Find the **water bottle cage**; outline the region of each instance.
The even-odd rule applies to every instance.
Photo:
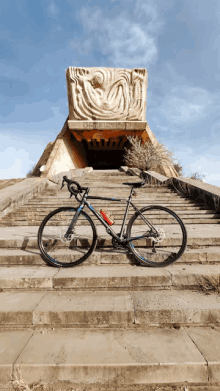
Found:
[[[104,219],[109,225],[113,225],[114,223],[114,221],[110,215],[108,215],[105,211],[101,210],[100,211],[100,212]]]

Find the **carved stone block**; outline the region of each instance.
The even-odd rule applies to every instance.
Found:
[[[69,120],[72,121],[136,121],[146,121],[146,102],[147,80],[147,70],[143,68],[139,69],[100,68],[87,68],[69,67],[67,70],[67,84],[69,108]]]
[[[121,130],[145,130],[147,125],[147,121],[118,121],[120,122],[115,121],[111,121],[105,122],[99,121],[95,122],[91,121],[68,121],[69,128],[72,130],[112,130],[110,129],[116,130],[114,129]]]

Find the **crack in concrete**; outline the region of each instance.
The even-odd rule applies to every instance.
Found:
[[[12,370],[11,377],[12,380],[11,379],[10,384],[11,382],[13,379],[16,372],[16,366],[15,368],[16,363],[23,352],[25,348],[33,336],[35,334],[36,330],[33,330],[32,334],[30,336],[27,341],[24,345],[24,346],[21,350],[14,362],[12,366]]]
[[[207,370],[207,380],[210,381],[209,370],[209,364],[205,357],[199,348],[196,343],[193,339],[189,333],[186,329],[187,328],[184,328],[186,333],[187,333],[187,334],[198,350],[206,362]]]

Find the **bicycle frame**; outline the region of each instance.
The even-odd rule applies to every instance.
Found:
[[[131,205],[136,212],[140,215],[143,221],[157,234],[157,231],[150,222],[146,219],[135,205],[131,201],[133,193],[133,188],[132,188],[128,199],[111,198],[107,197],[92,196],[88,196],[88,192],[89,190],[85,192],[83,196],[79,206],[67,232],[73,227],[74,223],[78,218],[82,209],[86,205],[102,224],[106,229],[107,233],[117,240],[121,244],[125,244],[134,240],[150,236],[152,233],[134,237],[122,239],[123,235],[125,226],[130,205]],[[126,203],[127,205],[124,216],[119,236],[115,233],[113,229],[107,223],[103,218],[93,207],[86,199],[95,199],[118,202]]]

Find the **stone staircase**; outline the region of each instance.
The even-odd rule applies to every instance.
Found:
[[[70,199],[67,189],[60,190],[55,186],[49,187],[9,214],[0,223],[0,328],[0,389],[25,391],[34,388],[30,385],[35,382],[36,390],[42,390],[44,384],[47,390],[67,391],[78,390],[175,391],[215,391],[220,390],[220,291],[220,216],[214,211],[205,209],[204,206],[182,197],[165,186],[148,186],[137,191],[137,196],[133,200],[136,206],[156,204],[163,205],[175,211],[185,223],[188,235],[188,246],[182,257],[174,264],[165,268],[152,268],[138,265],[127,252],[113,250],[110,238],[95,217],[99,238],[96,251],[82,264],[70,269],[59,269],[47,266],[39,254],[36,237],[39,225],[44,217],[52,210],[62,205],[77,205],[74,198]],[[92,171],[84,176],[75,178],[80,184],[91,188],[90,195],[128,198],[129,190],[122,182],[139,181],[139,177],[131,177],[116,170]],[[91,200],[91,204],[98,210],[104,208],[114,216],[116,233],[122,221],[125,205]]]

